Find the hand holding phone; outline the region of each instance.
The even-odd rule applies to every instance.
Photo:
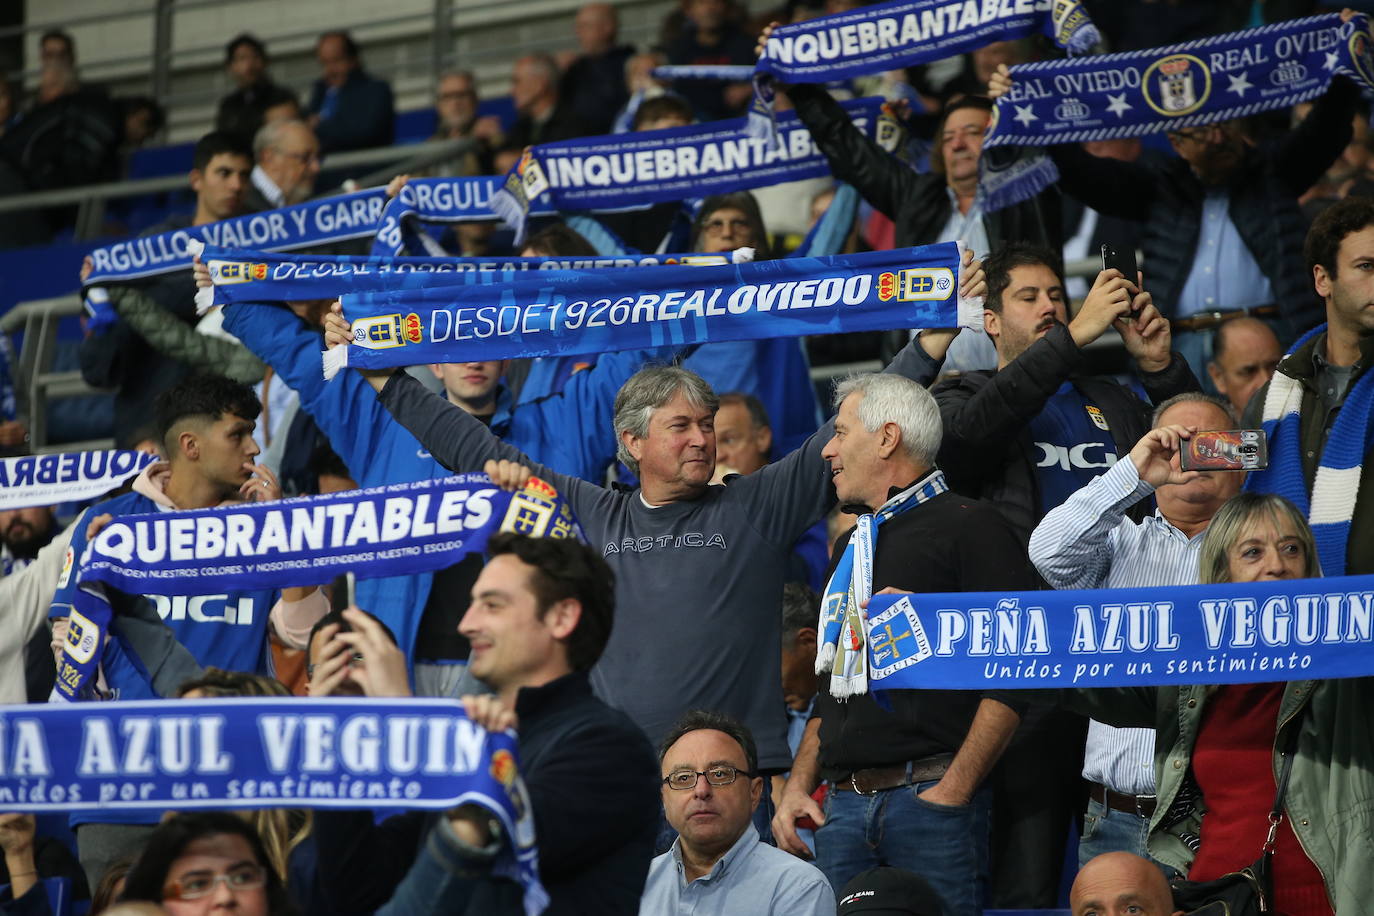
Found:
[[[1182,470],[1210,471],[1244,471],[1265,469],[1268,464],[1266,435],[1262,429],[1226,430],[1199,431],[1186,440],[1180,452],[1180,466]]]

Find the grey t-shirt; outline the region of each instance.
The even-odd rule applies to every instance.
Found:
[[[820,451],[831,433],[829,424],[788,457],[725,486],[710,486],[703,497],[649,508],[636,491],[613,491],[542,467],[491,434],[486,426],[429,392],[410,377],[397,372],[381,394],[382,404],[445,466],[457,472],[480,470],[487,460],[516,459],[567,497],[592,546],[600,551],[616,574],[616,615],[611,638],[591,677],[596,692],[609,704],[626,712],[657,743],[685,711],[700,708],[724,712],[743,720],[754,733],[762,768],[786,768],[790,763],[780,676],[780,601],[792,544],[834,504],[834,492]]]
[[[819,455],[834,429],[828,421],[796,451],[748,476],[732,478],[728,485],[708,487],[704,497],[651,508],[633,491],[607,489],[539,465],[491,434],[484,424],[430,392],[403,372],[394,374],[379,397],[382,403],[444,466],[456,472],[480,471],[488,460],[514,460],[526,465],[568,500],[592,546],[600,551],[616,575],[616,616],[610,640],[592,675],[592,684],[603,701],[626,712],[657,745],[683,713],[696,708],[725,712],[743,721],[755,736],[760,769],[787,769],[791,764],[781,683],[781,596],[792,544],[835,504],[828,464]],[[887,368],[925,385],[935,376],[938,367],[913,340]]]

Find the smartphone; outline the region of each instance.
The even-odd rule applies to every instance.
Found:
[[[331,611],[342,611],[351,606],[355,579],[354,574],[350,572],[338,576],[331,582],[330,599]]]
[[[1116,269],[1133,285],[1138,284],[1138,268],[1134,249],[1119,251],[1108,244],[1102,244],[1101,251],[1103,270]]]
[[[1266,436],[1262,428],[1233,430],[1199,431],[1184,441],[1179,457],[1182,470],[1215,471],[1239,471],[1260,470],[1267,467],[1268,461]]]
[[[1102,244],[1101,251],[1103,270],[1117,269],[1134,288],[1139,284],[1138,268],[1134,249],[1119,251],[1109,244]],[[1132,318],[1136,318],[1140,314],[1138,310],[1133,310],[1129,313]]]

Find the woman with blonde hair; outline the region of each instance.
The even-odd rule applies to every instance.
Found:
[[[1100,689],[1063,692],[1064,702],[1111,725],[1156,728],[1157,805],[1150,824],[1149,854],[1186,874],[1190,881],[1209,881],[1250,866],[1259,859],[1271,826],[1269,815],[1291,749],[1292,759],[1272,849],[1270,911],[1295,916],[1365,912],[1374,896],[1374,724],[1374,678],[1360,678],[1201,686]],[[1255,582],[1321,576],[1312,529],[1297,508],[1280,496],[1245,492],[1229,500],[1214,516],[1199,550],[1201,583]]]

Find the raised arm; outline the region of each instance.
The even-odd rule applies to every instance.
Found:
[[[786,90],[798,116],[805,125],[828,162],[835,178],[852,184],[870,205],[893,219],[900,204],[944,183],[938,176],[920,174],[895,158],[853,124],[848,114],[821,86],[810,84],[793,84]]]
[[[1131,460],[1122,460],[1046,514],[1032,533],[1029,544],[1029,558],[1047,583],[1057,589],[1089,589],[1102,587],[1112,564],[1111,534],[1124,522],[1126,509],[1153,492],[1153,488],[1141,481]]]
[[[1047,149],[1060,173],[1059,185],[1062,190],[1099,212],[1121,218],[1140,221],[1145,219],[1154,196],[1155,173],[1145,166],[1091,155],[1077,145],[1056,145]],[[1013,90],[1015,82],[1007,65],[1001,64],[989,79],[988,96],[995,101]]]
[[[250,384],[262,380],[266,368],[263,362],[240,343],[202,333],[174,316],[143,292],[129,287],[110,287],[109,292],[111,302],[118,314],[154,348],[167,356],[192,366],[214,366],[220,373],[238,381]]]
[[[414,454],[420,446],[400,428],[380,404],[364,379],[357,373],[342,373],[326,383],[321,372],[322,337],[319,332],[283,306],[252,304],[224,306],[224,326],[272,368],[286,385],[298,393],[302,409],[313,417],[347,467],[365,486],[374,483],[368,469],[379,466],[390,452]]]

